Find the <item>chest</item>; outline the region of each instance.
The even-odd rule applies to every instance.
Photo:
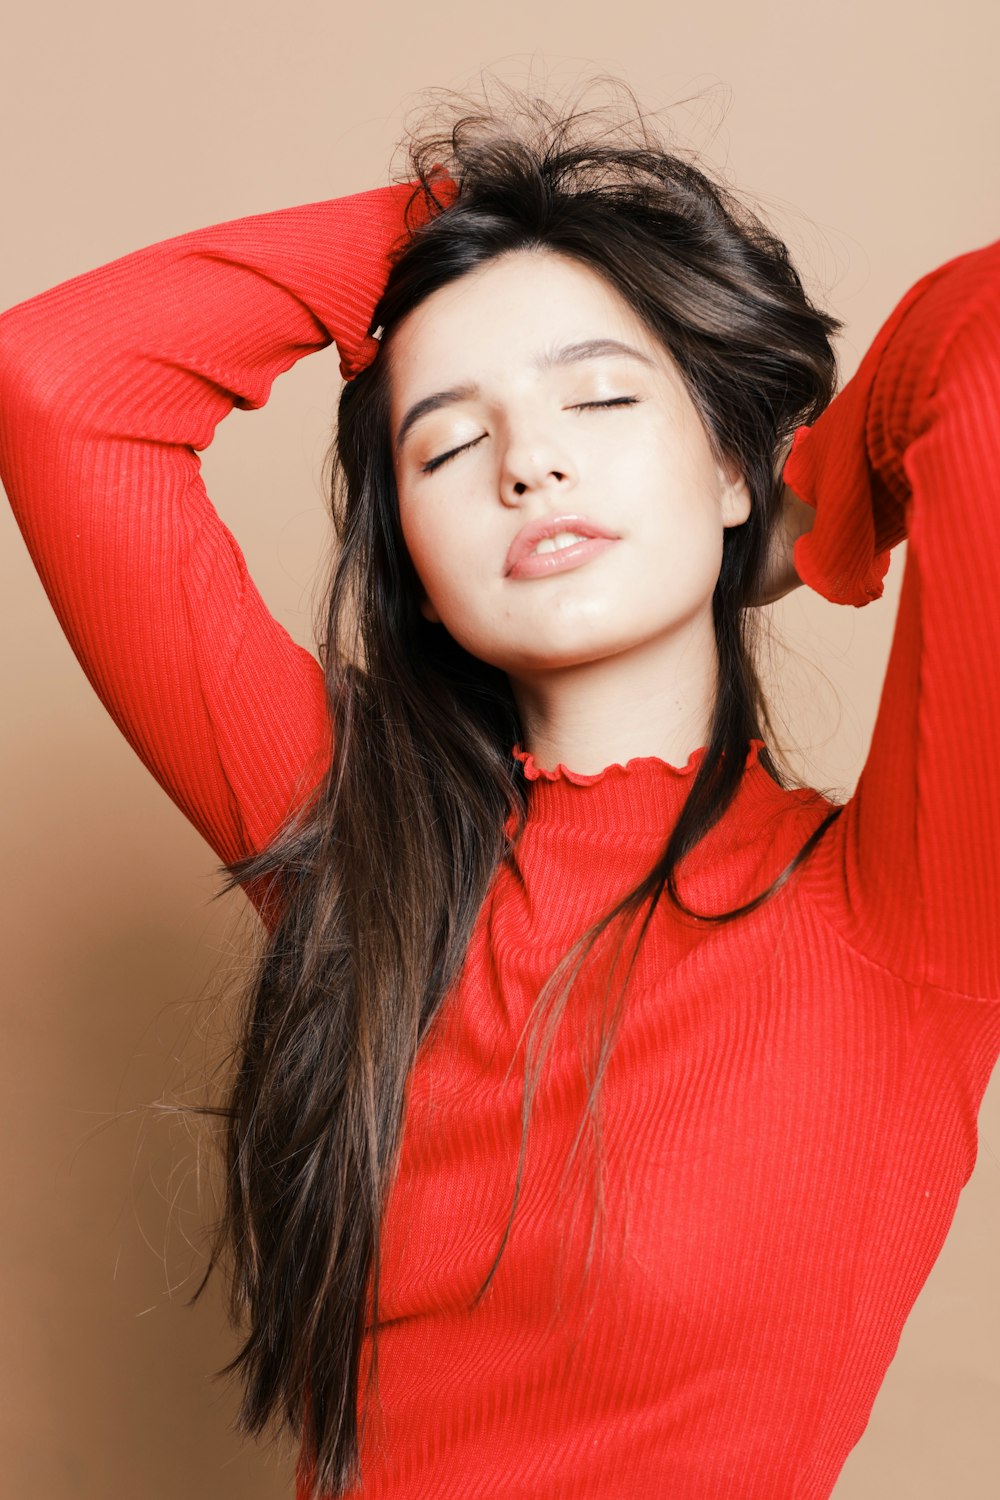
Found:
[[[599,1093],[602,1216],[593,1241],[596,1138],[587,1099],[595,1067],[606,966],[580,978],[562,1017],[534,1096],[517,1211],[488,1295],[504,1316],[550,1328],[555,1307],[570,1324],[585,1306],[602,1306],[601,1338],[690,1347],[693,1330],[702,1359],[769,1336],[784,1338],[797,1319],[842,1330],[856,1293],[856,1277],[886,1212],[886,1194],[924,1194],[927,1164],[914,1149],[908,1067],[913,997],[883,974],[873,989],[867,970],[816,952],[823,936],[801,930],[802,919],[776,906],[742,925],[719,928],[699,941],[663,933],[636,968]],[[476,936],[463,976],[411,1075],[401,1155],[384,1223],[381,1319],[415,1319],[461,1314],[483,1284],[499,1250],[513,1201],[521,1138],[526,1023],[535,997],[559,954],[520,946],[497,913]]]

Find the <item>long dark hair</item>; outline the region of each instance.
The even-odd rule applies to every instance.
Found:
[[[624,297],[677,361],[717,456],[735,458],[752,494],[750,519],[726,530],[712,612],[720,666],[710,739],[678,819],[647,876],[590,927],[554,969],[536,999],[525,1065],[521,1144],[508,1223],[480,1297],[499,1264],[518,1202],[531,1104],[544,1056],[581,964],[611,922],[643,917],[610,1025],[602,1037],[586,1110],[594,1109],[636,952],[662,894],[694,922],[727,923],[753,911],[783,887],[841,808],[830,812],[771,886],[744,905],[724,913],[692,913],[676,889],[677,865],[725,813],[739,786],[751,738],[776,738],[754,663],[760,612],[753,607],[781,511],[781,461],[796,426],[814,421],[835,394],[837,371],[831,339],[841,322],[811,304],[783,241],[683,149],[666,149],[626,85],[627,111],[563,109],[505,86],[502,107],[456,95],[450,123],[411,136],[404,176],[431,211],[396,255],[369,331],[383,327],[381,354],[343,389],[329,469],[337,544],[320,651],[335,742],[330,767],[265,850],[226,866],[227,884],[268,891],[270,917],[246,1000],[227,1105],[201,1109],[225,1118],[225,1202],[199,1296],[220,1256],[231,1251],[230,1317],[248,1333],[236,1357],[218,1375],[240,1371],[245,1386],[238,1427],[257,1435],[277,1416],[302,1442],[301,1480],[315,1494],[341,1494],[360,1481],[358,1405],[362,1342],[374,1341],[367,1394],[377,1385],[379,1226],[399,1147],[405,1087],[418,1049],[461,968],[478,913],[500,864],[511,857],[529,805],[523,765],[511,752],[523,733],[507,675],[466,652],[417,608],[421,592],[400,531],[391,448],[385,351],[400,320],[434,291],[509,250],[548,246],[597,271]],[[439,162],[459,186],[455,202],[443,208],[434,190]],[[759,762],[780,786],[791,784],[765,745]],[[547,1040],[528,1067],[541,1021]]]

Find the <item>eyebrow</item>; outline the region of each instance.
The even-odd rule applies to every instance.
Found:
[[[655,362],[650,356],[633,346],[612,338],[595,338],[567,344],[545,352],[532,362],[532,368],[541,371],[590,359],[612,356],[624,356],[636,359],[655,369]],[[410,430],[423,417],[448,405],[475,398],[481,394],[478,384],[471,382],[430,394],[411,405],[402,419],[395,440],[395,450],[398,455]]]

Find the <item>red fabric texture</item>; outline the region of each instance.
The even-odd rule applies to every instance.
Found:
[[[703,746],[681,768],[647,756],[588,775],[539,766],[519,747],[531,808],[513,867],[502,866],[480,914],[462,974],[412,1072],[400,1166],[386,1208],[379,1359],[382,1402],[362,1454],[365,1497],[483,1497],[820,1500],[861,1435],[910,1309],[936,1260],[977,1157],[977,1110],[1000,1051],[1000,492],[1000,241],[953,258],[919,280],[892,310],[853,376],[814,425],[798,429],[784,478],[818,513],[794,554],[803,582],[832,602],[862,606],[879,597],[893,546],[908,539],[898,616],[872,743],[855,792],[803,867],[762,907],[728,926],[686,922],[661,902],[638,961],[601,1095],[604,1220],[590,1279],[581,1280],[593,1198],[589,1139],[568,1185],[560,1180],[587,1098],[581,1052],[607,975],[600,963],[576,986],[535,1101],[521,1201],[499,1270],[475,1313],[466,1306],[492,1264],[511,1202],[521,1123],[522,1032],[537,991],[571,941],[651,865],[680,810]],[[347,377],[378,352],[367,331],[410,188],[398,185],[201,229],[134,253],[26,301],[0,317],[0,475],[44,588],[90,683],[153,775],[222,861],[261,847],[327,765],[332,744],[320,664],[274,621],[202,485],[198,455],[230,410],[264,405],[276,375],[336,340]],[[681,868],[680,893],[700,911],[724,911],[766,888],[834,805],[812,789],[781,790],[765,771],[754,740],[734,805]]]

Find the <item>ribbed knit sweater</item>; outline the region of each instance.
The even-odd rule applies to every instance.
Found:
[[[580,979],[541,1078],[515,1226],[487,1296],[469,1313],[508,1219],[521,1125],[520,1035],[539,987],[575,937],[651,866],[681,808],[704,747],[680,767],[648,755],[585,776],[512,747],[529,785],[529,823],[483,904],[463,970],[411,1072],[401,1157],[384,1218],[379,1371],[382,1408],[362,1455],[365,1497],[535,1500],[821,1500],[862,1434],[907,1316],[941,1249],[977,1155],[977,1115],[1000,1045],[1000,240],[939,265],[907,290],[824,415],[797,432],[783,477],[818,513],[793,554],[803,582],[834,603],[863,606],[881,595],[893,545],[908,540],[894,639],[871,745],[855,793],[795,875],[763,906],[729,925],[684,922],[664,898],[646,935],[601,1093],[604,1216],[596,1272],[579,1281],[590,1223],[592,1157],[585,1149],[572,1193],[559,1181],[587,1099],[579,1045],[594,986]],[[261,407],[279,373],[336,339],[345,376],[365,336],[407,186],[398,185],[188,232],[65,282],[0,317],[0,474],[45,591],[92,686],[150,771],[224,862],[262,846],[327,765],[332,743],[320,664],[272,618],[204,488],[198,456],[230,409]],[[811,788],[782,789],[761,765],[754,740],[734,805],[681,867],[680,892],[699,911],[724,911],[758,893],[781,871],[835,804]]]

